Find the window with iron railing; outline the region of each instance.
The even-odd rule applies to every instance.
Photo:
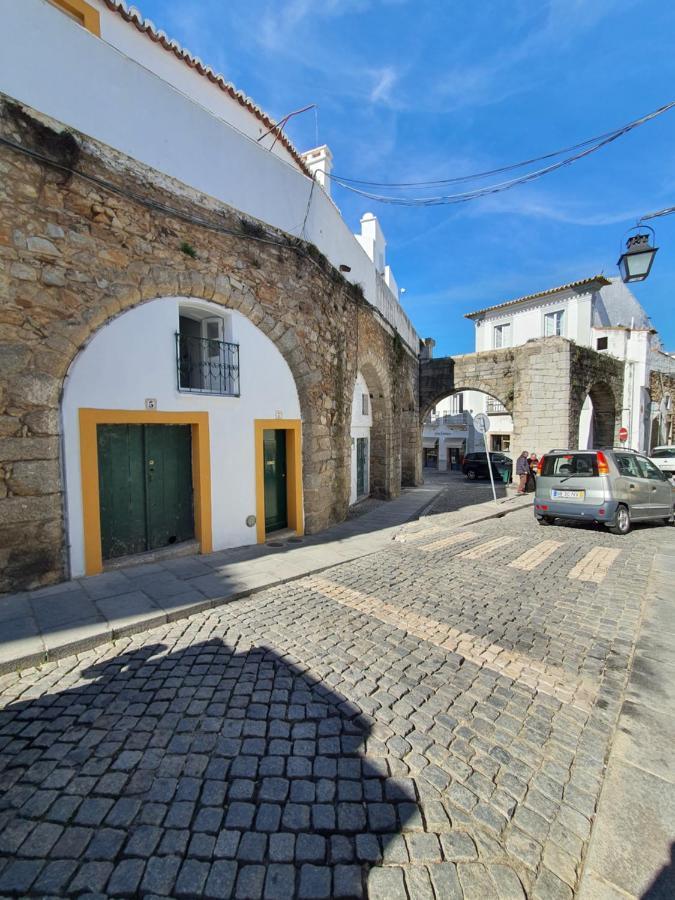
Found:
[[[503,403],[496,399],[487,399],[487,414],[498,414],[507,412],[506,408]]]
[[[178,387],[180,391],[206,393],[231,396],[240,396],[239,371],[239,345],[218,339],[194,336],[178,332],[176,336],[177,370]]]

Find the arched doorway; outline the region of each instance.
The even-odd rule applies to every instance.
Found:
[[[351,436],[351,461],[350,506],[370,494],[370,462],[371,448],[372,406],[371,392],[366,381],[361,372],[357,372],[352,400],[350,438]]]
[[[578,449],[588,449],[596,447],[611,447],[615,442],[616,416],[616,407],[613,391],[606,382],[598,382],[589,389],[582,406],[579,417],[578,444]]]
[[[391,389],[388,375],[381,361],[368,357],[361,360],[358,370],[367,387],[370,403],[369,484],[369,494],[386,500],[397,495],[400,487],[400,466],[395,466],[393,450]]]
[[[100,571],[105,562],[193,541],[202,552],[260,542],[272,528],[289,528],[299,534],[304,530],[302,479],[300,402],[291,369],[274,343],[243,314],[216,304],[184,297],[152,299],[123,313],[102,326],[73,361],[66,377],[61,408],[63,424],[63,458],[70,575],[75,577]]]

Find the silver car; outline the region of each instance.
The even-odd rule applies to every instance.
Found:
[[[534,514],[540,525],[551,525],[556,518],[603,523],[615,534],[628,534],[632,521],[659,520],[669,524],[673,524],[675,492],[669,478],[646,457],[634,451],[623,449],[604,449],[600,450],[553,450],[543,456],[539,463],[534,502]]]

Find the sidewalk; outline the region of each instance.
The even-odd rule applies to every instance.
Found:
[[[623,704],[617,725],[578,894],[580,900],[627,900],[632,897],[647,900],[671,900],[675,895],[675,548],[671,528],[653,531],[657,549],[652,566],[647,596],[643,602],[642,618]]]
[[[383,503],[367,513],[334,526],[317,535],[282,542],[282,546],[257,545],[124,568],[31,591],[0,597],[0,674],[86,650],[105,642],[175,620],[332,566],[370,554],[387,547],[400,526],[422,515],[449,484],[438,482],[404,490],[399,498]],[[464,507],[456,524],[488,518],[530,503],[519,499],[500,502],[498,510],[492,502]]]

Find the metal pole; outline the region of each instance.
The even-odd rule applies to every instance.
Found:
[[[485,442],[487,459],[488,467],[492,490],[494,503],[497,504],[496,492],[491,462],[490,456],[489,445],[489,432],[485,434]]]

